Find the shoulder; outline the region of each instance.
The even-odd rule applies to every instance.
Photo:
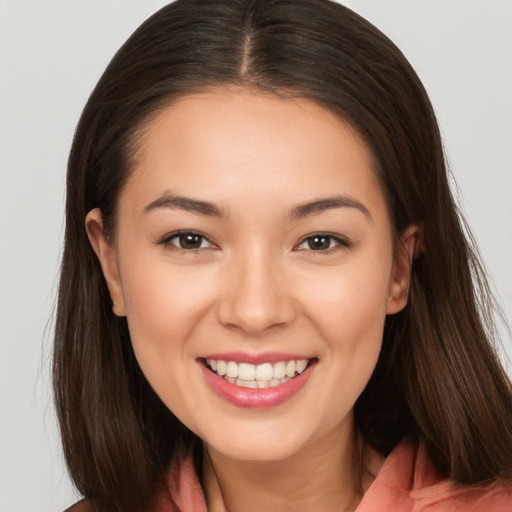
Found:
[[[443,485],[435,486],[428,491],[420,494],[415,501],[416,506],[415,510],[422,511],[442,512],[453,511],[476,512],[487,512],[491,511],[500,512],[508,512],[512,511],[512,486],[508,485],[493,484],[488,486],[480,487],[466,487],[456,486],[450,483]]]
[[[456,485],[453,481],[445,478],[436,468],[429,458],[425,449],[422,445],[409,441],[404,441],[398,445],[385,462],[373,483],[363,498],[357,512],[373,512],[377,510],[398,510],[406,512],[512,512],[512,485],[508,483],[496,483],[481,487]]]
[[[506,512],[512,510],[512,484],[505,484],[495,483],[487,486],[479,487],[452,487],[451,496],[448,492],[447,501],[451,499],[453,503],[457,504],[461,509],[476,512],[501,511]]]
[[[469,512],[487,512],[491,511],[512,512],[512,482],[496,482],[486,485],[470,485],[466,486],[458,484],[442,476],[429,458],[425,447],[420,445],[416,451],[413,473],[413,484],[410,490],[410,494],[418,510],[440,511],[453,510]]]
[[[84,499],[76,503],[70,507],[65,510],[64,512],[94,512],[94,510],[89,500]]]

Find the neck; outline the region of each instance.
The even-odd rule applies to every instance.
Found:
[[[205,453],[203,481],[209,512],[248,512],[264,510],[268,512],[306,512],[310,511],[335,512],[354,511],[362,498],[361,483],[364,491],[374,479],[367,472],[364,476],[363,482],[359,482],[359,474],[354,465],[354,436],[352,431],[347,435],[333,434],[285,459],[273,461],[251,461],[228,458],[210,446],[205,445]]]

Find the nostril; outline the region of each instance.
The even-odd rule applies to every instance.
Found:
[[[295,317],[294,307],[291,301],[283,297],[278,300],[269,296],[269,298],[256,301],[243,299],[224,300],[220,305],[217,312],[219,320],[223,325],[227,327],[240,329],[248,334],[255,335],[259,333],[275,327],[286,325],[291,323]]]

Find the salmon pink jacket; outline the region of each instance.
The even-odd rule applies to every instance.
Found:
[[[357,508],[355,512],[512,512],[512,486],[496,484],[479,488],[455,486],[451,481],[442,477],[427,456],[426,450],[411,441],[402,441],[387,458],[376,478]],[[192,457],[188,456],[170,468],[168,476],[168,486],[156,502],[155,512],[207,512],[205,498],[194,467]]]

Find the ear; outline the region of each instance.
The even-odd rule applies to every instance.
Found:
[[[416,225],[410,225],[401,235],[395,251],[392,272],[388,291],[387,314],[394,314],[402,310],[406,305],[408,300],[412,262],[417,255],[421,241],[421,229]]]
[[[120,279],[117,258],[115,248],[106,238],[103,228],[102,212],[98,207],[90,211],[86,216],[85,225],[89,240],[96,255],[99,259],[106,282],[111,296],[113,307],[113,312],[118,316],[126,316],[124,297]]]

